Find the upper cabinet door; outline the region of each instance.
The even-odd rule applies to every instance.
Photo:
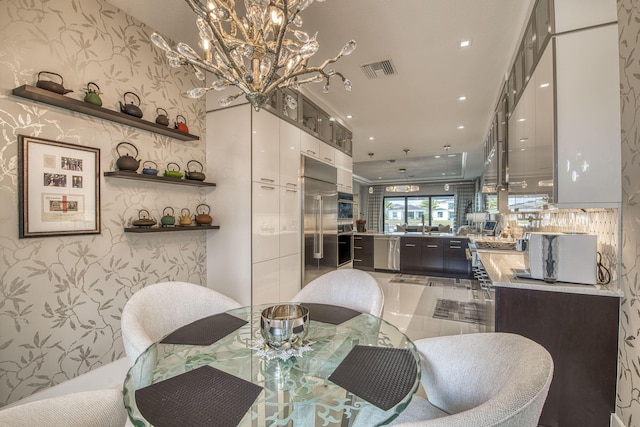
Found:
[[[333,147],[325,143],[320,141],[319,144],[319,156],[320,160],[326,163],[333,165],[335,164],[335,153],[336,149]]]
[[[279,125],[280,119],[274,115],[266,111],[252,112],[252,181],[259,182],[275,185],[279,185],[279,155],[280,151],[279,134]]]
[[[301,154],[305,155],[310,157],[319,158],[320,142],[318,139],[306,132],[301,132],[301,141],[300,139]]]
[[[621,167],[620,92],[618,46],[618,25],[609,25],[561,35],[555,38],[556,54],[557,155],[557,186],[559,207],[618,207],[621,200]]]
[[[280,185],[289,188],[299,188],[300,164],[300,148],[301,130],[293,125],[280,120]]]

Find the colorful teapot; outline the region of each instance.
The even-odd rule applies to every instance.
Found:
[[[163,211],[163,216],[161,219],[161,223],[163,227],[174,226],[175,224],[174,209],[171,207],[165,207]],[[168,213],[167,210],[171,210]]]
[[[84,98],[85,102],[101,107],[102,105],[102,101],[100,97],[101,92],[99,86],[93,82],[89,82],[85,90],[86,94]],[[95,89],[91,87],[91,85],[95,86]]]
[[[210,211],[210,207],[206,204],[199,204],[196,208],[195,222],[199,225],[208,225],[212,223],[212,217],[209,215]]]
[[[184,207],[181,211],[181,215],[179,219],[179,224],[182,226],[191,226],[192,222],[189,209],[185,208]]]
[[[176,119],[176,124],[175,122],[174,128],[180,131],[185,133],[189,133],[189,131],[188,127],[186,123],[186,119],[183,115],[178,115]],[[180,118],[182,118],[182,122],[181,123]]]

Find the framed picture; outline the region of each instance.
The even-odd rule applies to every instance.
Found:
[[[100,153],[99,149],[22,135],[18,136],[19,238],[87,234],[100,234],[100,190],[99,171]]]

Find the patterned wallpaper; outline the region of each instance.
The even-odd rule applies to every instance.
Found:
[[[102,234],[96,235],[18,239],[17,134],[23,134],[98,148],[101,152],[101,171],[113,170],[116,157],[115,146],[122,141],[132,142],[139,150],[139,159],[156,161],[161,172],[171,160],[185,169],[188,161],[195,158],[205,164],[204,101],[193,101],[180,94],[199,84],[190,73],[170,68],[159,51],[148,42],[151,30],[102,0],[5,0],[0,3],[0,198],[3,206],[0,212],[0,407],[124,356],[120,331],[120,312],[130,295],[145,285],[164,280],[179,280],[206,284],[206,237],[204,231],[148,234],[123,233],[124,229],[143,207],[159,220],[164,206],[194,211],[211,190],[101,177]],[[83,89],[90,80],[100,85],[104,108],[116,109],[123,93],[130,90],[140,96],[145,119],[154,121],[157,107],[165,108],[173,121],[178,113],[187,117],[190,133],[202,136],[200,141],[186,142],[12,96],[11,89],[24,84],[36,85],[38,71],[55,71],[64,77],[64,86],[74,90],[67,97],[84,99]]]
[[[638,279],[640,272],[640,159],[640,130],[639,126],[640,114],[640,57],[638,53],[640,28],[640,3],[636,0],[618,0],[619,46],[620,51],[622,127],[622,192],[623,196],[622,217],[622,277],[624,297],[621,310],[619,346],[618,388],[617,393],[616,414],[627,427],[640,426],[640,283]]]

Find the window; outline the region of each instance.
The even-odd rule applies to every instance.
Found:
[[[426,226],[449,225],[454,226],[455,208],[455,201],[454,196],[405,196],[399,197],[384,197],[384,232],[395,232],[397,226],[407,224],[409,230],[415,230],[420,231],[423,224]]]

